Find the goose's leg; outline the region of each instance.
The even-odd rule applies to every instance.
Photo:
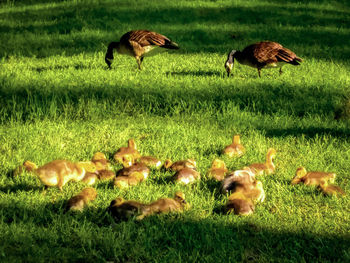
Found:
[[[261,76],[261,68],[257,68],[258,72],[259,79]]]
[[[279,73],[281,76],[282,72],[283,74],[282,67],[280,67]]]
[[[141,65],[143,58],[137,57],[136,56],[136,60],[138,65],[138,69],[141,70]]]

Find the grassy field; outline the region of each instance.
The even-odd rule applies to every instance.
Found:
[[[349,120],[334,121],[334,113],[344,106],[350,90],[350,5],[348,1],[280,1],[274,0],[170,1],[92,0],[88,1],[8,0],[0,3],[0,262],[276,262],[350,262],[350,139]],[[95,151],[103,151],[111,160],[115,150],[126,145],[128,138],[134,138],[141,153],[174,160],[195,158],[203,180],[191,186],[179,186],[169,180],[171,173],[154,170],[147,181],[126,191],[115,190],[111,183],[101,182],[96,185],[98,197],[82,214],[63,214],[66,201],[86,186],[81,183],[69,183],[62,192],[54,187],[43,193],[43,186],[37,178],[29,174],[12,177],[12,170],[27,159],[40,165],[55,159],[89,160]],[[218,157],[224,160],[231,171],[251,163],[264,161],[266,152],[271,146],[277,150],[275,175],[260,177],[266,192],[266,201],[258,206],[253,216],[243,217],[219,213],[227,199],[205,175],[213,159]],[[261,40],[274,40],[292,50],[305,61],[300,67],[286,66],[281,77],[276,69],[262,70],[262,78],[258,78],[257,71],[235,63],[234,77],[226,78],[224,63],[228,52]],[[117,55],[112,70],[108,70],[103,58],[109,42],[118,40],[122,34],[133,29],[148,29],[162,33],[179,44],[180,50],[145,59],[142,71],[138,71],[135,59]],[[154,216],[139,222],[133,220],[118,224],[105,212],[111,200],[118,196],[146,202],[174,194],[175,190],[182,190],[193,208],[185,213]],[[336,183],[349,194],[341,198],[324,196],[314,188],[301,185],[291,186],[290,182],[298,166],[304,166],[309,170],[333,171],[337,173]],[[221,151],[238,132],[247,151],[241,158],[230,159],[221,155]],[[113,163],[115,171],[122,166]]]

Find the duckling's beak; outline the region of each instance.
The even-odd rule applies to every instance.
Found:
[[[225,68],[227,73],[228,78],[229,77],[233,68],[233,63],[226,62],[225,64]]]

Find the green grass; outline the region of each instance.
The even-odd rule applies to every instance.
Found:
[[[349,120],[334,121],[334,113],[349,95],[350,79],[350,28],[350,6],[348,1],[279,1],[275,0],[253,1],[97,1],[8,1],[0,3],[0,262],[239,262],[350,262],[350,180]],[[55,187],[43,193],[43,187],[37,178],[27,173],[13,179],[10,172],[25,160],[31,160],[40,165],[55,159],[89,160],[95,151],[102,151],[111,159],[115,151],[133,137],[141,153],[174,160],[195,158],[203,179],[192,186],[179,186],[169,180],[171,174],[153,170],[149,180],[127,191],[120,191],[104,181],[97,184],[98,197],[82,214],[63,214],[65,201],[85,187],[82,183],[69,183],[61,194]],[[219,193],[218,186],[204,176],[214,158],[221,157],[232,171],[251,163],[262,161],[269,146],[277,149],[276,174],[260,178],[266,192],[266,201],[256,207],[255,213],[248,217],[220,214],[220,210],[228,198]],[[223,66],[228,52],[261,40],[279,41],[305,60],[300,67],[286,66],[281,77],[277,69],[263,70],[259,79],[256,70],[235,63],[234,78],[227,78]],[[139,73],[135,59],[117,55],[113,70],[106,70],[104,56],[108,42],[117,40],[124,32],[141,28],[153,30],[169,37],[180,45],[180,50],[144,59],[144,70]],[[167,196],[172,196],[177,189],[184,192],[193,209],[179,215],[173,214],[150,217],[141,222],[131,221],[115,224],[105,210],[116,196],[148,202]],[[315,189],[301,185],[291,186],[290,181],[301,164],[309,170],[333,171],[337,173],[336,183],[349,194],[343,198],[325,197]],[[240,158],[231,160],[219,153],[237,132],[248,152]],[[114,164],[115,171],[121,166]]]

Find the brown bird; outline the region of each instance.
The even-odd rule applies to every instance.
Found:
[[[92,185],[96,183],[98,179],[98,177],[97,173],[86,172],[84,177],[81,181],[86,184],[88,185]]]
[[[193,159],[189,159],[177,161],[173,163],[170,159],[166,159],[164,163],[164,168],[173,171],[179,171],[184,168],[196,169],[196,161]]]
[[[159,169],[161,167],[162,163],[163,162],[155,157],[151,156],[141,156],[140,159],[140,163],[142,163],[149,167],[150,168],[155,169]]]
[[[223,153],[228,156],[231,157],[237,157],[241,156],[245,153],[245,149],[244,147],[240,142],[240,135],[234,135],[234,136],[232,140],[232,144],[229,145],[224,148]]]
[[[214,160],[212,163],[212,165],[208,172],[208,177],[212,178],[218,181],[222,181],[225,177],[225,176],[228,171],[224,162],[224,161],[218,159],[214,159]]]
[[[185,197],[184,193],[180,192],[176,192],[174,198],[162,198],[155,201],[149,204],[143,205],[141,208],[141,215],[136,218],[138,220],[142,220],[144,217],[156,214],[174,212],[182,212],[186,209],[190,208],[189,204],[185,201]]]
[[[129,187],[130,186],[135,186],[144,180],[144,178],[142,174],[140,173],[134,173],[131,175],[127,175],[119,176],[115,177],[114,181],[114,185],[120,189],[124,189]]]
[[[180,169],[182,170],[177,171],[173,177],[173,181],[174,180],[179,183],[187,184],[192,183],[200,179],[200,173],[197,171],[193,169],[185,167],[186,168]]]
[[[56,186],[62,191],[63,186],[68,182],[72,180],[75,181],[80,181],[84,178],[85,174],[89,172],[91,173],[95,173],[96,169],[95,165],[91,162],[80,162],[74,163],[70,161],[66,160],[54,160],[36,169],[35,163],[30,165],[33,169],[32,171],[37,175],[40,180],[45,186],[46,188],[50,186]]]
[[[130,167],[135,161],[136,160],[140,158],[141,156],[137,149],[134,139],[129,139],[128,142],[128,146],[119,148],[113,157],[115,161],[121,163],[126,167]]]
[[[123,168],[118,171],[114,180],[114,185],[121,189],[126,188],[130,186],[134,186],[146,179],[148,177],[150,170],[145,164],[141,163],[134,163],[132,166]]]
[[[114,172],[110,170],[101,170],[103,171],[99,171],[97,175],[99,180],[110,180],[112,179],[116,176],[115,172]]]
[[[108,170],[112,169],[111,168],[110,162],[107,159],[105,155],[101,152],[95,152],[93,156],[91,161],[95,164],[97,171]]]
[[[221,184],[221,192],[225,194],[231,191],[236,191],[236,187],[239,185],[251,185],[255,180],[255,174],[250,170],[236,170],[227,175],[222,181]]]
[[[243,170],[237,170],[226,177],[222,182],[222,193],[226,193],[230,191],[243,193],[245,197],[250,199],[254,202],[263,202],[265,199],[265,192],[261,181],[255,180],[254,176],[251,172]]]
[[[141,64],[145,56],[151,56],[168,49],[179,49],[178,45],[174,42],[169,39],[165,36],[158,33],[145,30],[135,30],[126,33],[121,37],[119,42],[113,42],[109,43],[107,51],[105,57],[105,61],[110,69],[114,58],[113,54],[113,50],[116,49],[119,54],[123,54],[127,55],[132,56],[136,59],[138,66],[139,70],[141,70]]]
[[[252,67],[257,68],[259,77],[261,77],[260,71],[263,68],[279,67],[280,69],[279,73],[282,74],[282,67],[284,64],[299,65],[303,60],[296,55],[295,53],[276,42],[268,41],[263,41],[248,46],[241,51],[232,50],[228,55],[228,57],[225,63],[225,68],[229,77],[233,67],[235,58],[239,63]]]
[[[319,185],[319,189],[326,195],[334,195],[338,196],[338,195],[342,196],[346,195],[345,191],[338,186],[333,184],[328,184],[327,182],[323,182]]]
[[[119,197],[114,200],[112,200],[110,205],[108,209],[108,212],[118,221],[125,221],[129,219],[134,216],[138,215],[143,204],[139,202],[131,200],[126,201],[121,197]]]
[[[13,170],[13,176],[15,177],[21,174],[25,171],[30,172],[32,172],[38,168],[36,164],[32,162],[27,160],[27,161],[24,162],[24,163]]]
[[[336,175],[335,173],[329,172],[313,171],[307,172],[305,168],[304,167],[300,167],[298,168],[297,168],[295,177],[292,179],[291,184],[293,185],[297,184],[301,182],[307,185],[319,186],[325,183],[329,182],[334,183],[334,182]]]
[[[273,162],[274,159],[276,155],[276,150],[272,148],[269,148],[267,153],[266,155],[266,159],[265,163],[254,163],[249,165],[248,167],[244,167],[243,170],[249,170],[255,174],[256,175],[260,175],[264,174],[264,173],[268,175],[273,174],[275,170],[275,166]]]
[[[243,193],[239,192],[236,192],[230,195],[225,207],[227,213],[232,213],[232,212],[237,215],[249,215],[253,213],[255,208],[254,204],[251,199],[247,198]]]
[[[70,199],[68,200],[66,210],[77,211],[82,211],[87,204],[91,201],[95,200],[97,196],[97,193],[95,189],[93,188],[85,188],[85,189],[81,191],[78,195],[74,196]]]
[[[145,164],[141,163],[135,163],[131,165],[133,166],[127,167],[125,167],[117,171],[116,176],[129,176],[133,174],[134,173],[140,173],[146,180],[150,172],[150,170]]]

